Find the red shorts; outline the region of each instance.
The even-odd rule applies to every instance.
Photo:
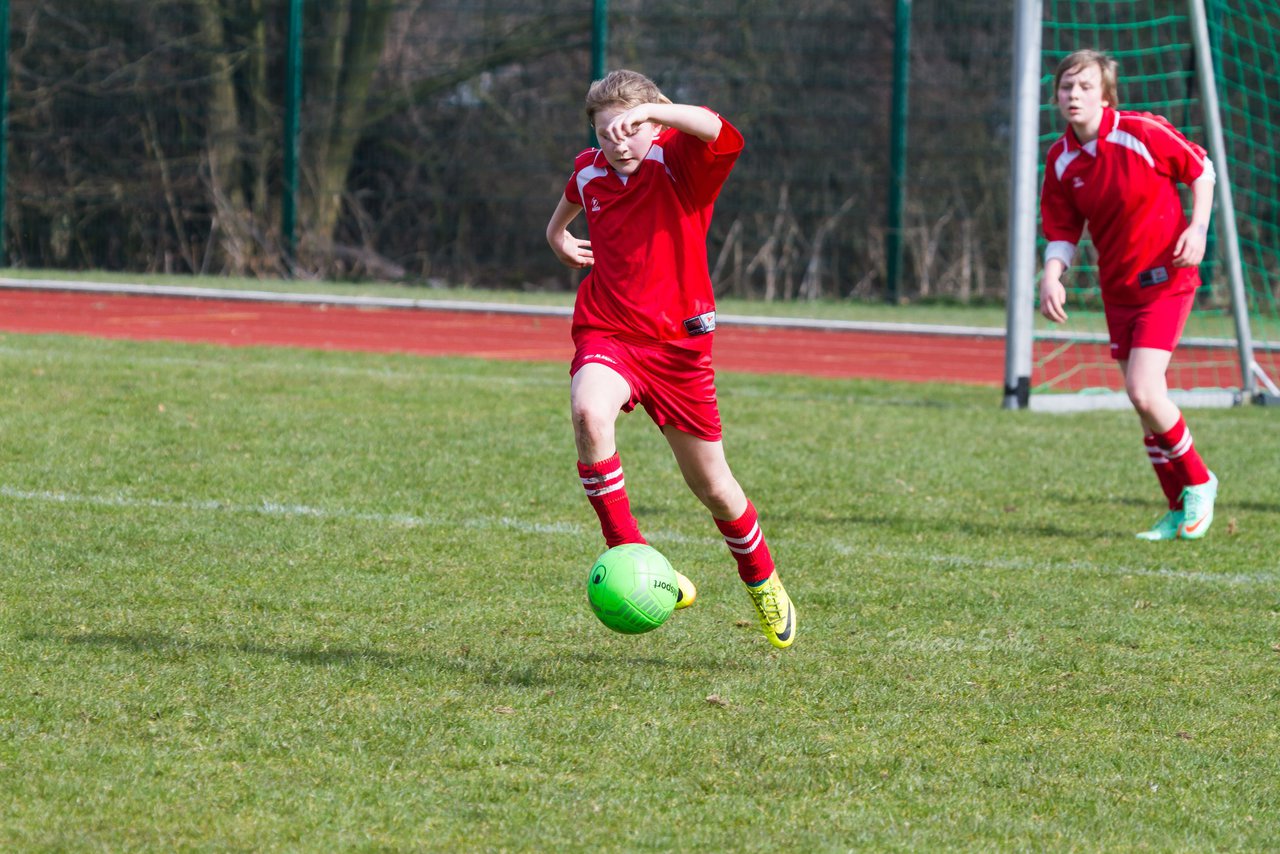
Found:
[[[599,363],[613,369],[628,383],[631,396],[622,409],[630,413],[640,403],[657,426],[664,428],[668,425],[710,443],[722,439],[722,430],[711,363],[711,335],[700,336],[698,349],[662,342],[639,343],[601,335],[584,337],[578,341],[570,372],[571,377],[586,364]]]
[[[1149,348],[1173,352],[1180,338],[1194,301],[1195,291],[1160,298],[1143,305],[1105,305],[1104,309],[1111,342],[1111,357],[1118,360],[1127,360],[1133,348]]]

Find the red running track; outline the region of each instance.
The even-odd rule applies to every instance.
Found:
[[[15,333],[55,333],[126,339],[202,342],[233,346],[276,346],[429,355],[465,355],[491,359],[569,362],[572,356],[569,318],[556,316],[260,302],[255,301],[27,290],[0,291],[0,330]],[[1004,339],[872,332],[832,331],[723,325],[716,332],[715,359],[718,370],[831,377],[963,383],[1000,387],[1003,383]]]
[[[434,355],[462,355],[505,360],[570,362],[569,318],[559,316],[406,308],[373,308],[249,300],[0,288],[0,332],[53,333],[142,340],[166,340],[240,346],[273,346]],[[859,378],[1003,386],[1004,338],[723,325],[717,332],[715,359],[720,370],[842,378]],[[1077,344],[1055,387],[1063,391],[1114,383],[1116,376],[1106,345]],[[1219,365],[1221,384],[1234,383],[1233,352],[1181,346],[1175,353],[1173,365]],[[1257,356],[1269,375],[1280,375],[1280,352],[1264,352]],[[1035,343],[1037,360],[1058,345],[1040,340]]]

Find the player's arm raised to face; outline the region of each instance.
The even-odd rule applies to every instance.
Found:
[[[678,130],[696,137],[705,142],[714,142],[719,136],[723,121],[714,113],[701,107],[691,105],[647,103],[636,106],[616,116],[602,132],[603,136],[616,142],[635,133],[641,124],[649,122]]]
[[[718,138],[723,124],[720,118],[713,112],[702,107],[682,104],[653,104],[650,120],[662,125],[673,128],[696,137],[705,142],[713,142]]]
[[[567,229],[569,225],[584,209],[580,206],[572,203],[562,195],[546,229],[546,238],[557,258],[568,267],[581,268],[592,265],[594,261],[590,241],[574,237]]]

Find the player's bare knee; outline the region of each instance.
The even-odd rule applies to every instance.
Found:
[[[575,402],[572,407],[572,417],[575,435],[580,441],[585,440],[593,443],[608,439],[612,436],[613,428],[613,419],[610,414],[590,404],[580,404]]]
[[[1142,416],[1148,416],[1152,414],[1163,399],[1163,395],[1157,394],[1148,389],[1137,386],[1127,386],[1126,391],[1130,401],[1137,413]]]
[[[590,401],[582,401],[574,400],[571,404],[571,415],[575,430],[590,430],[600,419],[599,408],[594,406]]]
[[[732,478],[725,480],[712,480],[706,481],[696,486],[690,484],[695,494],[708,510],[719,518],[730,518],[736,502],[741,491],[736,482]]]

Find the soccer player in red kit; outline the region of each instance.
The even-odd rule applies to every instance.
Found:
[[[585,109],[601,146],[578,154],[570,178],[546,229],[547,239],[557,257],[570,268],[592,268],[579,287],[572,325],[575,354],[571,367],[571,405],[580,480],[600,522],[607,546],[645,542],[631,511],[615,437],[617,415],[641,404],[662,432],[689,487],[709,511],[731,552],[769,642],[782,649],[792,645],[796,629],[795,609],[782,584],[752,505],[726,463],[711,360],[716,305],[707,263],[706,238],[716,198],[743,148],[743,135],[727,121],[704,107],[671,103],[650,79],[634,71],[619,70],[590,85]],[[591,239],[574,238],[567,227],[584,212]],[[696,591],[683,575],[677,608],[691,604]]]
[[[1048,151],[1041,201],[1043,229],[1048,242],[1040,291],[1040,313],[1057,324],[1067,321],[1062,275],[1071,263],[1086,221],[1098,255],[1099,276],[1112,353],[1124,375],[1126,391],[1143,425],[1146,448],[1170,508],[1149,530],[1136,535],[1147,540],[1202,538],[1212,523],[1219,480],[1202,461],[1181,413],[1168,394],[1166,371],[1191,309],[1205,247],[1213,199],[1214,167],[1203,149],[1188,140],[1160,115],[1117,110],[1117,65],[1111,56],[1085,49],[1069,55],[1058,65],[1054,80],[1056,102],[1069,127]],[[1192,187],[1191,223],[1187,223],[1177,186],[1178,182]]]

